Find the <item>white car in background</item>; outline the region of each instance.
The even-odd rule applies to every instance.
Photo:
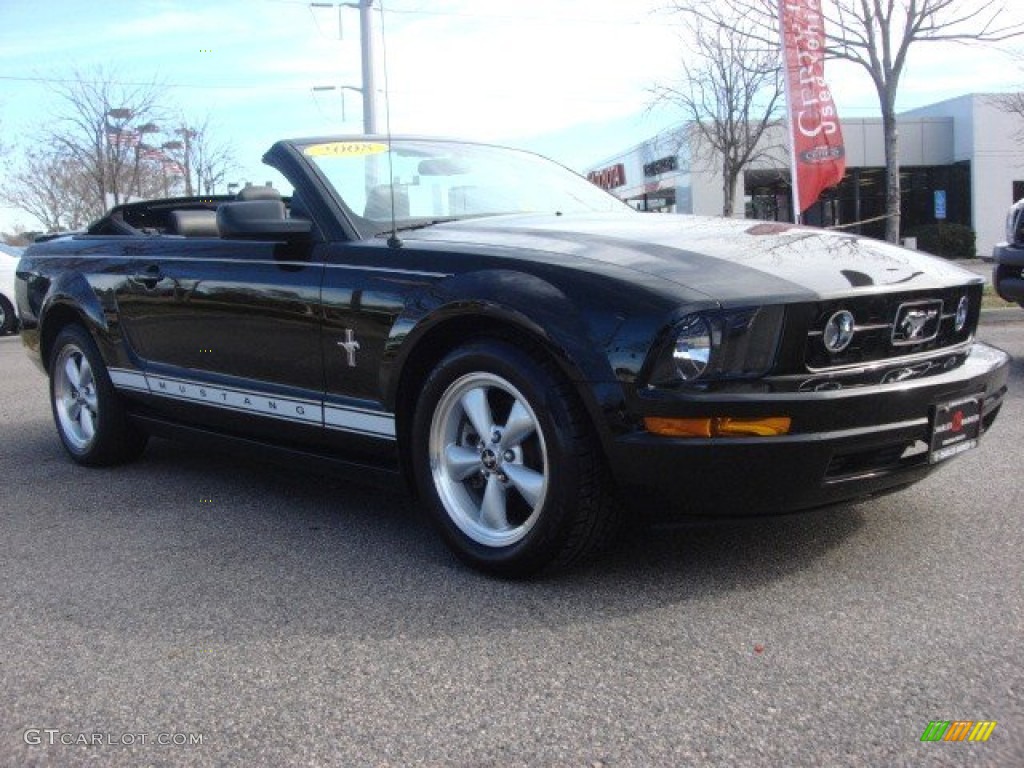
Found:
[[[0,243],[0,337],[17,331],[18,322],[15,308],[16,304],[14,295],[15,271],[23,249]]]

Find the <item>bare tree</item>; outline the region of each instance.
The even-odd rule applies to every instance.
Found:
[[[886,239],[898,243],[900,232],[900,208],[899,139],[896,121],[896,95],[911,46],[918,42],[953,41],[1002,41],[1024,34],[1024,25],[1005,23],[1005,3],[972,3],[961,0],[832,0],[830,11],[826,11],[827,53],[835,58],[852,62],[866,69],[875,86],[881,110],[885,145],[887,214]]]
[[[687,16],[684,25],[693,46],[682,63],[684,78],[679,86],[662,86],[655,89],[655,103],[669,103],[681,109],[686,119],[683,140],[692,139],[700,154],[712,162],[719,161],[723,180],[723,215],[732,217],[737,187],[744,169],[766,151],[762,139],[767,129],[776,119],[782,92],[781,70],[777,46],[769,46],[758,40],[756,25],[761,23],[756,9],[724,6],[706,8],[704,14]]]
[[[75,159],[53,148],[29,155],[21,167],[11,173],[0,196],[6,203],[25,211],[36,218],[49,231],[63,231],[81,228],[101,212],[91,188],[92,179],[86,168]]]
[[[21,163],[9,172],[6,183],[0,191],[0,200],[33,216],[49,231],[62,231],[79,229],[103,215],[107,207],[98,194],[92,169],[61,146],[33,146],[25,149]],[[140,197],[158,197],[161,193],[159,170],[148,167],[141,157],[120,166],[118,175],[109,177],[116,188],[132,192]]]
[[[993,103],[1002,109],[1024,119],[1024,92],[1009,93],[994,95],[992,97]]]
[[[1024,34],[1024,23],[1007,22],[1009,1],[985,3],[981,0],[821,0],[826,36],[826,53],[830,58],[849,61],[863,68],[871,78],[879,99],[885,141],[887,216],[886,238],[897,243],[900,233],[900,206],[899,143],[895,107],[898,89],[912,45],[922,42],[1001,42]],[[759,25],[742,31],[762,44],[778,44],[777,3],[761,0],[671,0],[670,9],[714,23],[724,15],[726,10],[759,18]],[[795,4],[800,0],[783,0]]]
[[[160,102],[165,90],[156,82],[139,85],[123,83],[114,72],[98,67],[88,72],[74,71],[72,78],[53,84],[61,105],[44,133],[49,142],[85,172],[91,180],[91,203],[103,210],[108,204],[117,205],[124,201],[138,183],[140,168],[139,146],[144,135],[158,131],[157,123],[166,113]]]
[[[138,85],[120,82],[116,74],[98,68],[90,73],[73,72],[73,77],[56,81],[57,108],[44,127],[33,132],[34,140],[19,148],[20,163],[8,173],[8,182],[0,193],[0,198],[36,217],[50,230],[76,229],[101,216],[108,208],[132,198],[165,197],[182,188],[190,196],[203,188],[209,195],[235,166],[230,149],[213,140],[208,119],[192,127],[186,117],[170,120],[171,109],[160,101],[163,91],[157,83]]]
[[[36,237],[42,234],[42,232],[28,230],[23,225],[15,224],[9,232],[5,231],[0,233],[0,240],[6,244],[11,246],[24,247],[30,245]]]
[[[1024,121],[1024,92],[1009,93],[990,96],[991,103],[1000,109],[1018,118],[1019,120]],[[1024,123],[1015,135],[1018,140],[1024,139]]]
[[[189,121],[184,115],[177,120],[178,127],[174,129],[175,138],[164,145],[167,153],[181,169],[186,195],[201,194],[214,194],[217,186],[223,183],[230,173],[238,168],[234,153],[230,145],[219,142],[215,137],[209,115],[201,121]]]
[[[195,144],[195,155],[192,165],[197,181],[197,190],[206,195],[215,194],[217,187],[225,182],[229,175],[238,170],[239,166],[236,160],[233,149],[227,144],[215,141],[205,122],[197,135],[197,140]]]

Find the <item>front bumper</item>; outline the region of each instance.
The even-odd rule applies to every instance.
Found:
[[[1000,350],[975,342],[962,365],[940,374],[906,382],[818,392],[687,398],[670,406],[659,400],[653,415],[686,418],[715,415],[758,416],[791,416],[793,427],[790,434],[776,437],[672,438],[639,431],[614,439],[610,457],[623,497],[636,503],[644,516],[659,522],[689,516],[739,517],[809,509],[885,492],[920,480],[943,463],[930,464],[928,448],[936,405],[968,397],[980,399],[982,433],[990,427],[1005,397],[1010,358]]]
[[[994,267],[992,281],[998,295],[1005,300],[1020,303],[1024,306],[1024,247],[1005,243],[1000,243],[994,247],[993,254]]]

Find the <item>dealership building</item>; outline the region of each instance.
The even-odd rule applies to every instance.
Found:
[[[903,232],[907,236],[920,226],[942,221],[962,224],[976,231],[978,254],[989,255],[994,244],[1003,239],[1007,207],[1024,195],[1024,151],[1020,150],[1024,120],[1000,107],[992,95],[970,94],[899,114]],[[694,132],[681,125],[586,169],[590,179],[640,210],[720,216],[724,196],[720,162],[715,154],[702,151]],[[841,226],[848,231],[883,238],[885,225],[884,145],[881,118],[842,120],[847,172],[839,185],[827,191],[803,216],[806,223],[824,226]],[[761,140],[757,159],[746,168],[736,189],[735,215],[767,220],[792,221],[790,174],[785,126],[772,125]]]

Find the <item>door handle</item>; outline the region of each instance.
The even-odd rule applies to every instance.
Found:
[[[145,267],[140,271],[136,272],[131,279],[135,282],[140,283],[148,289],[153,289],[163,278],[159,265],[152,264]]]

